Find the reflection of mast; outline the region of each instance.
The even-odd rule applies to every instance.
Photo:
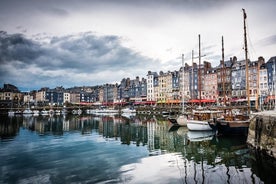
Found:
[[[241,9],[243,10],[243,15],[244,21],[243,19],[244,25],[244,36],[245,56],[246,73],[246,92],[248,93],[246,93],[248,101],[248,115],[250,112],[250,103],[249,88],[249,82],[248,77],[249,79],[248,72],[248,55],[247,40],[246,25],[246,20],[247,16],[245,12],[245,9]]]

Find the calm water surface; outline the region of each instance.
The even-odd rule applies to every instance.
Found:
[[[118,116],[92,116],[36,116],[16,116],[12,117],[0,116],[0,183],[273,183],[276,179],[275,160],[268,158],[248,147],[244,137],[216,137],[211,133],[190,132],[186,129],[171,127],[167,120],[161,117],[145,116],[137,116],[129,118]]]

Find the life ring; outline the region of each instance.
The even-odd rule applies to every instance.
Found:
[[[270,124],[266,124],[266,129],[267,131],[271,131],[272,128]]]

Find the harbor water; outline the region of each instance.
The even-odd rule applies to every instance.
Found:
[[[274,183],[276,179],[276,167],[275,160],[249,147],[246,142],[246,137],[216,137],[213,132],[191,132],[183,127],[172,127],[166,118],[153,116],[116,116],[70,115],[64,116],[0,116],[0,183]]]

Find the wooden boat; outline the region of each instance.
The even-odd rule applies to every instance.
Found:
[[[251,120],[252,120],[257,116],[253,115],[251,118],[247,115],[237,115],[227,114],[229,115],[225,115],[223,118],[219,118],[216,120],[215,127],[212,127],[216,129],[217,133],[217,135],[222,135],[226,136],[233,135],[246,135],[248,134],[248,130]],[[213,126],[212,124],[211,126]]]
[[[187,119],[187,126],[189,130],[194,131],[208,131],[213,130],[216,128],[215,123],[216,119],[220,117],[221,117],[222,113],[223,113],[222,111],[212,110],[194,110],[191,117]]]
[[[246,24],[245,22],[247,17],[244,9],[243,8],[244,28],[244,37],[245,47],[245,51],[246,79],[246,87],[248,104],[247,105],[247,114],[234,114],[233,111],[232,107],[228,107],[224,109],[224,116],[225,117],[216,119],[216,123],[215,126],[213,124],[212,127],[217,129],[217,134],[220,135],[246,135],[248,134],[248,130],[251,120],[255,118],[254,114],[251,118],[249,117],[250,113],[250,98],[249,91],[248,70],[248,59],[247,54],[248,50],[247,48],[246,29]],[[224,53],[222,52],[222,57],[222,61],[224,62]],[[222,50],[223,51],[224,50],[223,45],[223,38],[222,40]],[[224,64],[223,63],[223,67],[224,67]],[[224,99],[225,101],[225,96]]]

